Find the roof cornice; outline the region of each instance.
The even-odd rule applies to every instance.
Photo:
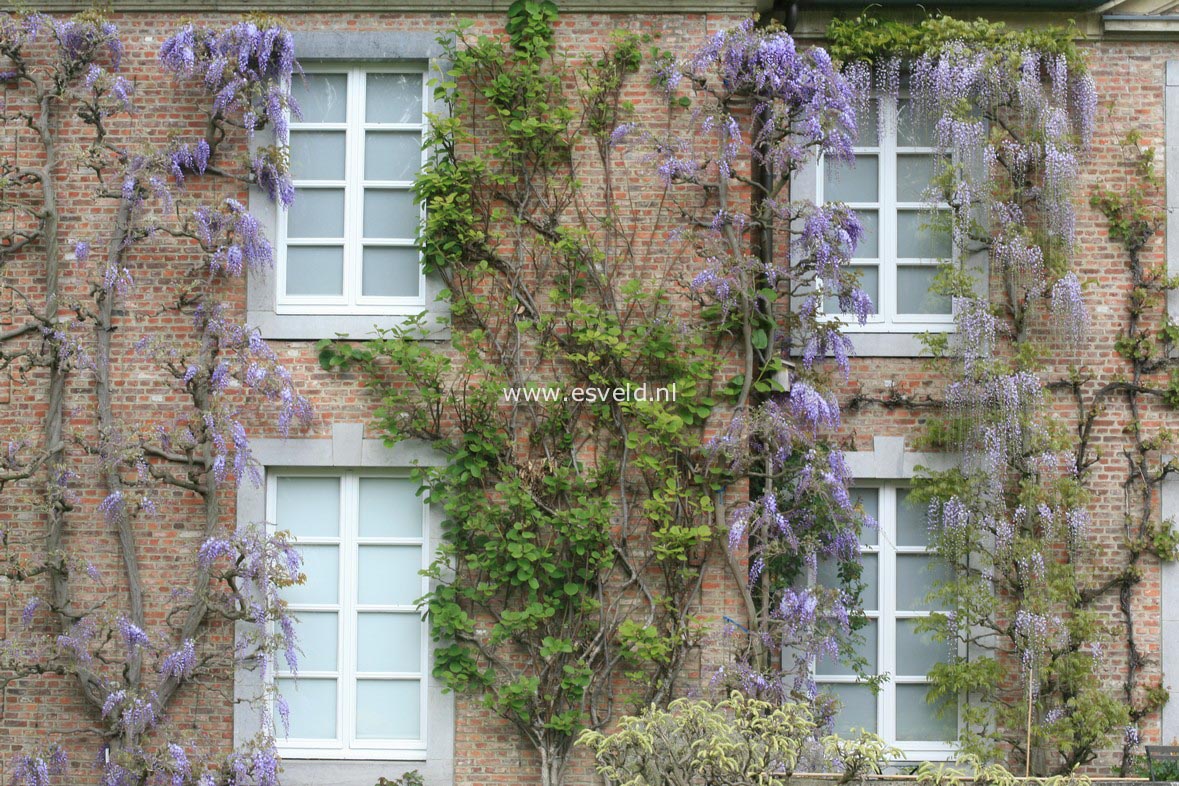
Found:
[[[252,12],[289,13],[424,13],[446,16],[457,14],[491,12],[505,14],[512,0],[110,0],[108,8],[116,13],[165,12],[169,13],[184,12],[189,14],[205,12],[243,13]],[[560,0],[561,14],[599,13],[632,14],[673,14],[684,13],[749,14],[755,10],[757,0]],[[93,0],[37,0],[34,5],[38,11],[50,13],[68,13],[93,8]],[[0,1],[0,8],[13,11],[14,3]]]

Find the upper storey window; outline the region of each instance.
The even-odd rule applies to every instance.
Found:
[[[302,118],[292,118],[290,138],[290,168],[297,195],[293,207],[280,217],[275,309],[278,314],[410,314],[420,312],[426,303],[425,284],[415,240],[421,215],[410,188],[422,165],[427,85],[422,68],[409,65],[353,66],[307,65],[305,78],[296,78],[291,90],[302,111]]]
[[[856,212],[866,232],[853,254],[852,269],[860,274],[861,285],[873,300],[876,312],[862,328],[854,318],[844,318],[846,332],[912,332],[953,329],[950,299],[931,290],[939,264],[953,257],[948,205],[928,203],[929,184],[941,168],[932,125],[910,109],[905,98],[898,101],[885,97],[877,102],[883,115],[879,120],[874,113],[861,119],[854,165],[825,160],[820,168],[817,182],[820,202],[844,202]],[[839,305],[836,298],[826,298],[824,313],[839,315]]]

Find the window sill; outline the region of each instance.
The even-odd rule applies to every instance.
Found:
[[[916,328],[908,328],[903,331],[899,328],[886,329],[882,326],[869,325],[853,330],[846,327],[841,330],[842,334],[850,340],[856,358],[881,357],[914,358],[930,356],[921,336],[927,332],[953,332],[954,325],[935,324]]]
[[[281,782],[286,786],[322,786],[327,783],[336,786],[374,786],[382,776],[390,781],[415,769],[422,775],[427,786],[448,786],[453,783],[453,762],[437,760],[428,761],[424,759],[416,761],[325,759],[321,760],[289,759],[283,758]]]
[[[316,749],[312,748],[292,748],[284,749],[280,744],[278,751],[285,761],[346,761],[415,762],[424,763],[427,759],[427,749],[421,746],[414,748],[358,749],[346,750],[339,748]]]
[[[341,334],[354,339],[364,339],[376,337],[378,328],[389,329],[404,323],[405,315],[311,314],[279,314],[271,310],[251,310],[247,312],[247,323],[258,328],[263,338],[283,340],[317,340],[325,338],[334,338]],[[450,338],[450,326],[444,319],[445,313],[436,306],[428,311],[425,324],[429,334],[424,339],[442,341]]]
[[[931,745],[927,747],[911,747],[898,744],[896,745],[902,752],[901,758],[894,761],[891,766],[900,766],[906,764],[918,764],[928,761],[934,762],[949,761],[955,761],[959,753],[957,744]]]

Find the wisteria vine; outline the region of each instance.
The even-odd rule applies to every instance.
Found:
[[[1114,592],[1128,615],[1128,594],[1139,579],[1140,537],[1127,528],[1128,567],[1091,543],[1092,507],[1100,498],[1092,475],[1091,429],[1109,395],[1134,394],[1119,382],[1102,382],[1073,358],[1085,347],[1090,323],[1076,257],[1076,185],[1097,120],[1098,94],[1069,30],[1011,31],[998,24],[938,17],[910,26],[869,18],[835,22],[829,30],[837,56],[862,95],[931,125],[943,165],[925,195],[931,205],[946,205],[955,258],[944,265],[936,287],[952,299],[957,332],[927,337],[927,345],[950,375],[941,416],[926,441],[961,454],[958,468],[931,473],[918,484],[929,504],[930,540],[955,573],[934,592],[947,612],[933,614],[924,628],[951,646],[948,662],[934,666],[932,698],[965,696],[960,727],[963,750],[991,760],[1013,755],[1029,773],[1069,772],[1119,745],[1121,774],[1126,774],[1139,739],[1138,723],[1165,702],[1165,691],[1139,680],[1145,656],[1136,646],[1133,621],[1127,614],[1121,636],[1096,607]],[[1138,486],[1136,478],[1167,474],[1138,436],[1126,489]],[[1128,673],[1113,689],[1105,650],[1120,641],[1128,648]],[[1078,420],[1071,428],[1057,418],[1058,392],[1070,392],[1077,402]],[[1126,510],[1136,529],[1157,528],[1157,512],[1148,498],[1142,510]],[[990,280],[978,280],[971,263],[985,257]],[[1004,679],[1005,669],[1017,664],[1021,680]],[[1138,413],[1131,400],[1131,430],[1139,434]],[[1173,549],[1155,549],[1160,559],[1174,558]],[[1066,360],[1048,362],[1054,351]]]
[[[46,385],[46,407],[40,437],[12,438],[0,468],[0,491],[38,496],[45,527],[40,534],[10,520],[0,530],[6,591],[22,610],[19,627],[0,642],[0,687],[47,675],[75,678],[92,714],[85,739],[45,743],[60,729],[41,729],[39,746],[18,755],[11,770],[14,786],[44,786],[71,775],[67,750],[84,755],[72,770],[97,760],[96,780],[105,786],[278,784],[273,705],[286,712],[266,678],[279,655],[297,669],[297,641],[280,590],[302,580],[298,552],[262,523],[225,533],[223,496],[241,482],[260,482],[251,455],[247,423],[259,404],[277,408],[280,432],[308,424],[311,408],[258,330],[235,322],[223,298],[247,270],[270,266],[273,252],[256,219],[232,196],[204,204],[208,191],[188,186],[219,177],[236,193],[255,185],[286,206],[293,194],[280,151],[286,148],[290,79],[298,70],[290,34],[272,22],[256,19],[216,29],[187,25],[160,50],[161,75],[208,106],[204,135],[152,147],[113,129],[111,119],[134,110],[135,96],[119,70],[123,49],[116,26],[93,12],[62,20],[34,13],[0,18],[0,52],[7,61],[5,119],[33,130],[42,164],[33,167],[15,157],[0,161],[5,187],[0,203],[16,217],[0,248],[0,273],[42,270],[43,303],[20,287],[21,275],[3,277],[0,287],[12,295],[14,327],[0,333],[0,367],[31,384]],[[137,264],[180,247],[189,261],[169,279],[179,284],[159,311],[192,328],[167,337],[155,331],[134,342],[134,365],[152,369],[178,402],[153,421],[151,413],[128,416],[117,389],[129,359],[115,354],[115,337],[136,332]],[[261,693],[247,699],[259,714],[259,733],[243,747],[230,752],[184,733],[169,722],[168,708],[180,690],[240,664],[262,672]],[[146,588],[139,564],[140,539],[178,495],[201,503],[200,549],[182,569],[190,572],[161,610]],[[96,201],[109,207],[112,221],[101,233],[90,225],[71,226],[61,208],[58,163],[69,160],[92,176]],[[75,528],[105,526],[118,541],[124,576],[106,576],[85,559]],[[228,149],[267,127],[274,133],[275,147],[236,162]],[[83,501],[75,466],[89,461],[106,494],[93,508]],[[62,137],[59,127],[73,114],[82,122],[82,141]],[[237,621],[247,622],[229,653],[216,640]],[[79,429],[67,414],[80,406],[94,413],[93,425]],[[89,280],[86,290],[67,287],[66,276]]]

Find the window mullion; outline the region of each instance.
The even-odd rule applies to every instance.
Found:
[[[878,726],[880,735],[888,741],[896,740],[896,688],[894,679],[896,672],[896,639],[895,635],[896,603],[896,487],[890,483],[881,486],[879,506],[880,517],[879,588],[880,597],[879,646],[879,673],[889,675],[889,679],[883,683],[878,699]]]
[[[422,107],[421,128],[419,132],[419,139],[422,144],[419,172],[425,171],[429,162],[430,151],[425,146],[425,137],[428,127],[428,119],[426,115],[430,109],[433,90],[428,72],[424,72],[422,80]],[[419,295],[424,297],[426,290],[426,278],[419,248],[418,258],[419,262]],[[426,216],[426,205],[422,203],[419,207],[419,224],[424,223]],[[423,539],[426,533],[425,529],[426,521],[423,517]]]
[[[355,714],[356,612],[358,585],[357,576],[356,529],[358,502],[358,484],[354,473],[346,472],[341,476],[342,488],[342,511],[340,525],[342,540],[341,556],[342,608],[342,657],[339,665],[340,681],[339,723],[344,747],[352,749],[355,739]]]
[[[429,622],[420,619],[420,624],[419,699],[419,740],[428,747],[428,678],[430,673],[429,646],[430,639]],[[428,568],[430,561],[428,510],[423,496],[421,500],[420,514],[421,518],[421,531],[420,536],[421,561],[423,570]],[[421,590],[424,596],[429,592],[429,577],[422,576]]]
[[[880,140],[879,171],[879,201],[880,206],[878,220],[880,228],[879,247],[878,251],[881,310],[887,324],[892,324],[897,320],[898,306],[896,277],[897,221],[896,192],[897,140],[899,128],[898,102],[890,99],[887,103],[885,131]]]
[[[360,239],[363,229],[363,161],[365,138],[363,128],[366,92],[364,71],[357,67],[348,71],[348,95],[347,110],[348,114],[347,149],[348,161],[346,174],[348,183],[346,199],[344,272],[344,286],[345,300],[349,307],[356,305],[360,292],[360,260],[361,256]]]

